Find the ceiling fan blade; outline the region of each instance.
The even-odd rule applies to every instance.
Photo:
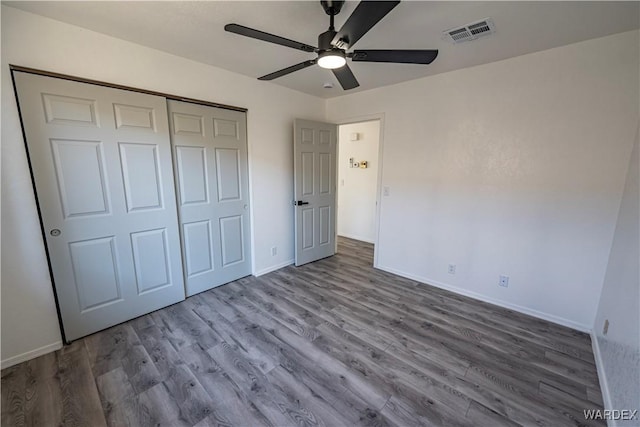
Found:
[[[429,64],[435,60],[438,54],[438,50],[355,50],[350,56],[353,61],[374,62],[400,63],[423,64]]]
[[[344,90],[347,90],[355,88],[359,86],[359,84],[356,78],[349,67],[345,63],[345,65],[339,68],[332,70],[335,76],[341,85]]]
[[[399,1],[361,1],[342,27],[335,36],[332,41],[333,45],[343,49],[342,40],[351,47],[364,35],[383,18],[396,6],[401,2]]]
[[[272,80],[283,76],[299,70],[303,69],[315,64],[317,62],[314,60],[309,60],[283,69],[266,75],[258,78],[260,80]]]
[[[317,51],[315,47],[268,33],[233,23],[232,24],[228,24],[224,27],[226,31],[238,34],[244,36],[280,45],[307,52],[312,52]]]

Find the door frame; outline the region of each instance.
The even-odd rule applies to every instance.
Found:
[[[375,232],[374,241],[374,254],[373,267],[378,268],[379,243],[380,227],[380,222],[382,199],[382,185],[383,163],[384,134],[385,118],[385,112],[344,118],[333,121],[337,126],[366,122],[375,121],[379,121],[379,132],[378,155],[376,194]],[[336,193],[336,206],[334,222],[336,225],[335,230],[336,236],[336,254],[337,252],[337,230],[338,210],[340,209],[338,205],[338,190]],[[336,167],[336,188],[339,188],[338,184],[338,167]],[[338,130],[338,150],[340,149],[339,132]]]

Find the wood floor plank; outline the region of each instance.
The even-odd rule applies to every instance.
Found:
[[[547,425],[543,410],[532,408],[525,401],[521,401],[510,398],[510,392],[506,391],[502,393],[490,388],[482,386],[470,380],[465,376],[441,369],[431,360],[423,355],[392,346],[385,351],[394,355],[424,374],[429,378],[439,379],[465,395],[474,402],[484,406],[506,418],[523,425]],[[555,415],[551,413],[551,418]]]
[[[538,424],[542,425],[551,426],[592,425],[602,425],[600,421],[584,420],[583,407],[573,407],[570,402],[560,400],[546,399],[544,396],[526,389],[518,387],[511,378],[505,377],[501,377],[485,369],[469,369],[466,375],[467,378],[482,387],[485,387],[505,396],[510,396],[513,402],[517,402],[526,407],[528,411],[535,412],[538,418]]]
[[[323,398],[319,395],[313,393],[307,388],[290,372],[281,367],[277,367],[268,373],[267,376],[272,384],[277,384],[282,391],[293,401],[299,401],[304,407],[309,409],[317,418],[314,420],[317,425],[323,425],[329,427],[347,425],[351,422],[340,413]]]
[[[160,383],[142,392],[137,397],[139,406],[142,408],[142,412],[149,415],[150,419],[149,425],[167,427],[184,427],[192,425],[182,418],[181,410],[176,401],[172,398],[171,394],[167,389],[165,383]]]
[[[517,427],[521,424],[516,423],[477,402],[473,401],[470,406],[467,412],[466,417],[472,421],[476,425],[482,425],[500,427]]]
[[[258,304],[261,308],[285,321],[287,325],[299,334],[306,337],[313,342],[317,335],[315,328],[319,323],[312,313],[296,304],[293,303],[285,298],[281,298],[276,292],[266,290],[261,286],[248,287],[245,294],[254,304]],[[259,279],[258,284],[263,283]]]
[[[81,345],[76,351],[58,352],[58,370],[57,374],[60,381],[60,390],[62,411],[60,423],[66,426],[107,426],[97,388],[85,348]]]
[[[583,409],[602,409],[602,398],[589,335],[372,268],[373,245],[342,238],[338,239],[338,255],[299,267],[290,266],[257,278],[249,276],[191,297],[180,303],[86,337],[58,351],[1,371],[2,425],[75,426],[278,426],[541,426],[605,426],[602,420],[585,420]]]
[[[157,311],[153,313],[153,317],[156,324],[177,350],[183,346],[188,346],[196,342],[198,342],[209,348],[217,345],[220,341],[220,337],[215,334],[193,311],[189,310],[188,304],[176,304],[161,310]]]
[[[172,344],[170,340],[156,324],[141,330],[137,334],[145,351],[152,363],[155,370],[158,375],[157,382],[162,381],[168,377],[178,365],[183,364],[184,362]]]
[[[348,389],[342,391],[332,405],[339,413],[348,418],[349,422],[347,425],[351,425],[375,427],[383,427],[395,425],[383,415],[381,410],[374,408],[364,400]]]
[[[588,387],[587,390],[587,396],[586,398],[588,401],[593,403],[600,407],[604,406],[603,400],[602,393],[599,387],[598,388]],[[555,385],[553,385],[557,388],[563,389]],[[580,397],[582,396],[577,396]]]
[[[4,369],[0,378],[1,382],[1,391],[2,395],[1,404],[2,415],[1,416],[2,426],[24,426],[26,422],[25,417],[25,396],[27,377],[26,370],[28,366],[24,363]]]
[[[254,366],[261,370],[261,372],[266,373],[272,369],[277,364],[268,354],[264,354],[259,351],[251,340],[247,340],[243,334],[232,333],[235,329],[233,325],[227,318],[238,319],[239,313],[235,307],[233,316],[229,317],[224,317],[218,314],[211,312],[211,308],[199,306],[193,310],[214,321],[208,322],[210,328],[221,337],[222,341],[230,345]],[[210,300],[215,298],[210,296]],[[216,300],[220,301],[216,296]]]
[[[245,304],[239,304],[238,307],[244,307],[244,314],[251,320],[256,320],[263,323],[270,333],[282,341],[287,343],[305,357],[310,359],[315,363],[324,365],[329,370],[336,374],[338,383],[350,390],[363,399],[371,403],[373,407],[378,408],[382,407],[387,400],[389,396],[388,392],[381,390],[375,384],[371,384],[361,373],[349,368],[349,363],[335,358],[323,351],[318,351],[318,346],[306,338],[299,335],[274,320],[270,320],[265,318],[256,318],[256,307],[251,308],[251,303],[245,300]]]
[[[338,375],[323,368],[322,364],[316,363],[308,357],[306,353],[299,352],[295,347],[295,342],[290,345],[286,337],[292,337],[292,333],[278,334],[276,328],[270,328],[271,324],[260,326],[239,318],[234,324],[243,329],[246,334],[258,344],[265,354],[269,353],[277,362],[276,368],[283,368],[295,377],[307,390],[309,394],[321,397],[331,404],[337,400],[339,395],[345,391],[345,387],[341,385],[341,379]]]
[[[465,395],[433,379],[422,376],[401,361],[387,354],[379,352],[358,339],[346,333],[340,333],[330,326],[324,325],[320,330],[324,333],[313,343],[319,346],[325,351],[331,351],[334,358],[350,363],[351,368],[359,372],[380,388],[392,394],[402,394],[405,399],[411,398],[415,399],[412,403],[417,406],[422,406],[425,400],[419,395],[430,396],[427,400],[431,409],[430,416],[440,419],[453,420],[458,418],[460,413],[466,413],[470,401]]]
[[[126,373],[123,368],[118,368],[96,377],[96,382],[100,396],[101,403],[104,410],[107,411],[112,407],[121,402],[133,398],[137,394],[133,388]]]
[[[213,413],[197,425],[253,426],[272,425],[269,421],[248,398],[216,362],[211,357],[206,350],[196,343],[189,347],[184,347],[179,351],[182,357],[209,395]]]
[[[25,424],[29,426],[40,426],[54,423],[62,419],[62,408],[60,384],[57,374],[57,359],[55,353],[50,353],[41,357],[31,360],[26,363],[25,412]]]
[[[219,300],[218,298],[215,298],[216,294],[215,292],[204,292],[191,298],[195,301],[198,301],[199,304],[205,304],[225,318],[230,322],[237,320],[235,316],[235,310],[227,302]]]
[[[295,304],[322,321],[328,321],[358,336],[360,336],[372,343],[376,343],[380,347],[385,349],[390,343],[371,328],[372,324],[371,321],[362,325],[358,325],[357,322],[348,321],[333,310],[329,310],[321,305],[314,302],[313,299],[300,295],[292,297],[284,296],[285,289],[279,286],[276,282],[270,281],[263,281],[263,287],[267,289],[274,294],[279,295],[279,299],[284,300],[291,304]]]
[[[179,408],[180,420],[184,420],[188,425],[194,425],[214,412],[210,397],[204,389],[196,377],[185,364],[180,364],[175,367],[169,376],[163,382],[173,402],[175,402]]]
[[[470,427],[474,425],[471,420],[460,417],[449,418],[443,413],[439,411],[433,411],[429,398],[425,396],[418,402],[411,398],[392,396],[382,410],[382,414],[396,425],[403,426],[461,426]]]
[[[161,382],[163,378],[153,362],[151,358],[142,344],[132,345],[127,353],[122,359],[122,367],[127,376],[129,382],[136,393],[139,394]]]
[[[121,361],[132,345],[139,344],[139,339],[130,323],[124,323],[89,336],[78,342],[84,343],[92,370],[95,377],[122,366]]]
[[[147,409],[139,404],[139,398],[130,383],[126,373],[123,368],[118,368],[95,378],[107,424],[113,426],[140,426],[153,424],[152,418]]]
[[[278,426],[285,425],[297,425],[303,423],[310,425],[317,425],[317,417],[306,408],[300,406],[299,402],[291,400],[280,390],[272,384],[268,380],[260,371],[245,360],[230,346],[224,342],[208,350],[208,352],[215,361],[240,388],[273,425]]]

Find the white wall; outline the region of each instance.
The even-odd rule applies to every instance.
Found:
[[[339,126],[338,183],[338,212],[337,231],[338,235],[371,243],[375,242],[375,222],[377,191],[379,138],[380,134],[380,121],[375,121],[348,124]],[[357,162],[364,160],[369,163],[366,169],[350,167],[349,158]],[[357,133],[360,139],[356,141],[351,141],[351,133]]]
[[[329,100],[326,106],[330,121],[383,112],[385,116],[382,185],[390,187],[390,196],[382,197],[378,257],[380,268],[584,330],[591,330],[607,263],[638,116],[638,31],[634,31],[597,39]],[[511,276],[508,289],[497,286],[500,274]],[[456,275],[447,274],[447,263],[457,263]],[[456,54],[455,45],[448,54]]]
[[[599,370],[601,387],[604,392],[607,409],[619,409],[640,410],[640,272],[639,268],[640,252],[640,209],[639,136],[636,132],[635,146],[629,164],[623,196],[619,212],[612,246],[593,332],[596,337],[596,358]],[[603,335],[603,328],[606,318],[609,322],[608,333]],[[638,420],[626,423],[620,421],[619,425],[638,425]]]
[[[321,99],[219,69],[63,23],[2,6],[2,196],[2,341],[1,356],[4,366],[53,348],[61,343],[51,286],[11,81],[8,64],[25,66],[248,108],[249,157],[251,178],[254,257],[254,272],[260,272],[289,262],[293,257],[293,210],[291,206],[293,191],[292,124],[295,117],[323,120],[325,104]],[[271,246],[278,246],[277,256],[270,256]]]

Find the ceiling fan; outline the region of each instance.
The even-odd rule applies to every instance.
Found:
[[[334,24],[334,16],[338,14],[345,2],[337,1],[321,0],[321,5],[330,18],[329,30],[318,35],[318,47],[312,46],[268,33],[233,23],[225,26],[226,31],[307,52],[312,53],[317,53],[317,58],[306,61],[260,77],[259,80],[272,80],[316,64],[324,68],[331,69],[344,90],[348,90],[358,87],[359,83],[346,62],[347,57],[353,61],[420,64],[429,64],[438,56],[438,50],[355,50],[347,52],[354,44],[382,19],[396,6],[401,2],[397,1],[361,1],[339,31],[335,31]]]

